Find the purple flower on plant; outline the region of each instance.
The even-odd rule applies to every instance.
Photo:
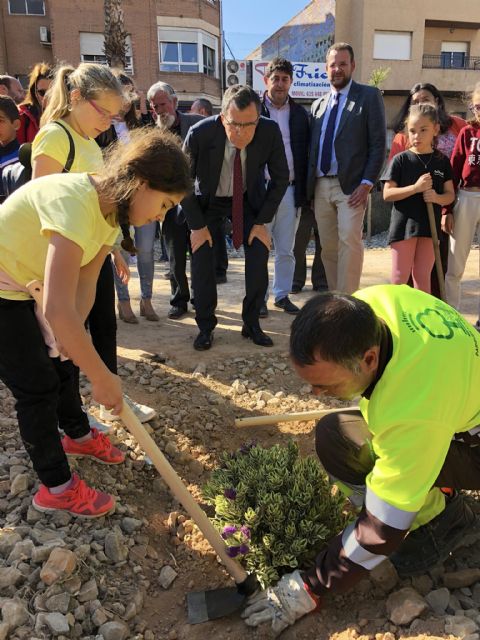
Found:
[[[238,546],[229,546],[231,547],[227,547],[227,555],[232,558],[233,558],[237,557],[240,552],[240,547]]]
[[[249,547],[247,544],[243,544],[238,547],[238,553],[243,555],[248,553],[249,551]]]
[[[250,540],[251,538],[251,534],[250,530],[247,525],[243,525],[240,527],[240,531],[246,539]]]
[[[235,534],[238,530],[237,526],[231,525],[226,525],[223,530],[221,536],[224,540],[231,536]]]
[[[233,488],[228,488],[224,490],[224,497],[231,500],[235,500],[237,493],[235,489]]]

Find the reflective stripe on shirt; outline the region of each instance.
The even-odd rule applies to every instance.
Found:
[[[399,509],[384,501],[380,498],[367,486],[365,505],[368,512],[369,512],[385,524],[396,529],[403,530],[408,530],[413,522],[418,512],[412,512]]]
[[[368,570],[371,570],[385,560],[387,556],[379,554],[375,554],[368,551],[359,544],[356,538],[355,527],[356,522],[348,525],[345,529],[342,536],[342,543],[346,557],[353,562],[363,567]]]

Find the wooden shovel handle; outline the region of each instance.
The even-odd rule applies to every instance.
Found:
[[[257,416],[235,419],[235,427],[245,427],[267,425],[275,424],[280,422],[297,421],[307,421],[319,419],[327,414],[345,411],[345,408],[340,408],[336,409],[325,409],[300,412]],[[359,410],[358,406],[353,407],[348,407],[348,410]]]
[[[445,282],[440,253],[439,242],[433,206],[431,202],[426,203],[429,223],[432,239],[435,258],[435,263],[439,288],[440,297],[442,301],[446,302]]]
[[[149,434],[144,428],[125,401],[120,416],[126,427],[152,461],[157,470],[170,489],[175,498],[181,503],[193,519],[203,534],[222,561],[225,567],[236,583],[242,583],[247,577],[247,573],[238,563],[228,556],[224,540],[213,526],[206,514],[199,506],[182,481]]]

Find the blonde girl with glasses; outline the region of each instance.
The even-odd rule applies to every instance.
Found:
[[[446,288],[447,302],[459,310],[461,299],[461,281],[475,235],[480,230],[480,83],[477,84],[469,97],[469,107],[472,117],[458,135],[451,157],[454,183],[458,198],[453,210],[443,215],[442,224],[445,231],[450,234],[448,265],[446,280]],[[480,298],[479,301],[478,317],[475,326],[480,332]]]
[[[41,128],[32,145],[32,175],[33,179],[47,175],[63,173],[73,145],[73,161],[69,173],[96,172],[103,168],[103,155],[95,140],[96,136],[110,128],[112,117],[117,115],[124,103],[124,89],[110,69],[99,64],[83,63],[76,68],[65,64],[58,68],[49,91],[49,99],[41,119]],[[87,320],[92,341],[101,358],[111,372],[117,374],[117,354],[114,286],[110,255],[107,255],[98,277],[95,301]],[[76,391],[75,420],[89,419],[93,427],[100,428],[90,415],[80,414],[81,402],[78,386],[79,371],[74,369]],[[119,247],[115,247],[113,253],[116,270],[124,275],[129,271],[120,253]],[[138,404],[136,412],[143,421],[150,419],[155,415],[155,410]],[[72,416],[65,416],[64,406],[61,402],[59,417],[60,425]]]

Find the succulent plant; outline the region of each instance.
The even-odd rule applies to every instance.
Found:
[[[210,480],[203,486],[203,495],[207,503],[215,506],[215,516],[212,520],[226,542],[229,555],[238,559],[248,572],[254,573],[263,588],[275,583],[283,574],[297,568],[311,565],[316,555],[331,537],[344,527],[347,517],[343,509],[345,500],[339,493],[335,495],[326,475],[317,459],[312,456],[301,458],[296,443],[290,442],[285,446],[279,444],[267,449],[250,442],[234,454],[226,453],[222,454],[219,467],[213,471]]]

